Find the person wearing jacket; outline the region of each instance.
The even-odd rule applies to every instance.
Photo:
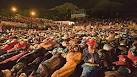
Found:
[[[45,62],[40,63],[40,64],[37,70],[36,71],[34,70],[29,77],[50,77],[52,73],[56,70],[60,68],[64,65],[65,61],[63,57],[62,57],[60,53],[58,53],[54,55],[49,59],[44,61]]]
[[[0,56],[0,61],[2,61],[9,58],[19,54],[22,52],[22,56],[26,53],[21,51],[28,51],[26,49],[30,48],[28,47],[30,46],[26,43],[28,42],[22,41],[20,42],[17,44],[11,49],[6,52],[8,53],[4,53],[6,54]]]
[[[26,51],[23,51],[18,54],[6,59],[7,60],[5,60],[1,62],[0,63],[1,64],[3,64],[9,62],[15,61],[19,59],[19,58],[27,53]]]
[[[47,58],[47,59],[51,57],[51,54],[47,51],[52,50],[53,46],[54,48],[55,42],[54,43],[52,38],[52,40],[50,39],[46,41],[44,41],[44,42],[40,44],[39,48],[35,50],[30,52],[27,54],[26,54],[19,59],[18,58],[17,63],[13,69],[12,67],[13,72],[16,72],[14,73],[20,75],[20,72],[21,74],[24,70],[27,75],[28,75],[35,69],[33,68],[32,70],[32,65],[33,63],[37,65],[38,64],[40,64],[36,62],[32,62],[35,61],[33,60],[38,61],[34,59],[37,59],[39,57]],[[17,68],[15,68],[19,65],[17,64],[22,64],[23,67]],[[47,54],[49,53],[48,57],[47,55],[45,57],[45,54]],[[18,70],[19,71],[14,71],[14,70]],[[42,60],[41,58],[41,60],[39,59],[41,62]],[[36,66],[35,68],[37,68]]]
[[[21,41],[15,45],[14,46],[12,49],[6,51],[9,52],[7,53],[14,51],[18,49],[23,49],[27,48],[28,44],[27,45],[27,41]]]
[[[17,50],[12,52],[6,53],[0,56],[0,62],[4,60],[13,56],[19,54],[21,49],[19,49]]]
[[[135,64],[137,64],[137,41],[134,41],[132,45],[132,46],[128,52],[128,53],[127,57]]]
[[[44,77],[50,77],[52,73],[56,70],[60,68],[65,64],[65,60],[63,56],[61,55],[64,54],[65,55],[67,51],[66,46],[67,45],[63,43],[59,45],[50,52],[54,55],[49,59],[47,59],[41,63],[40,64],[37,70],[34,70],[29,77],[35,77],[39,76]]]
[[[99,55],[96,51],[95,48],[96,50],[96,40],[92,39],[88,39],[86,43],[88,46],[88,48],[83,50],[83,59],[85,63],[82,65],[83,70],[81,76],[79,77],[94,77],[95,76],[95,72],[99,67],[99,61],[100,63]]]
[[[68,52],[66,56],[66,62],[64,66],[54,72],[51,76],[52,77],[68,77],[73,74],[73,73],[75,70],[77,65],[81,62],[82,58],[82,54],[80,50],[79,49],[77,43],[78,45],[78,40],[76,39],[71,40],[69,41],[69,45],[67,46],[68,50]]]
[[[17,39],[13,39],[11,42],[11,43],[4,45],[1,49],[1,50],[6,52],[14,47],[14,44],[15,46],[18,42]]]

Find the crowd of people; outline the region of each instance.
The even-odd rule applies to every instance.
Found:
[[[55,26],[51,28],[53,28],[60,25],[64,25],[65,24],[61,24],[52,20],[40,18],[26,17],[22,16],[10,17],[0,16],[0,24],[1,22],[0,26],[3,26],[7,28],[5,29],[10,28],[23,28],[28,29],[26,28],[37,29],[45,29],[43,30],[50,28],[48,27]]]
[[[2,32],[0,34],[0,77],[137,77],[137,69],[136,71],[137,65],[137,31],[134,29],[129,29],[130,24],[131,25],[137,25],[135,22],[129,21],[124,21],[96,21],[81,22],[76,24],[72,26],[66,25],[62,25],[50,26],[47,30],[29,29],[15,29],[17,28],[6,29]]]

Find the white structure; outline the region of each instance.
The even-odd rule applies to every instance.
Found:
[[[71,25],[75,24],[75,22],[69,21],[55,21],[55,23],[67,25]]]
[[[86,14],[84,13],[80,13],[82,14],[72,14],[71,16],[72,20],[74,18],[82,18],[86,17]]]

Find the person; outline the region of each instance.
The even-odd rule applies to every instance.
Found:
[[[103,65],[102,66],[107,70],[111,70],[112,68],[112,66],[113,58],[116,58],[114,57],[112,57],[113,47],[109,44],[104,44],[103,48],[99,51],[98,51],[101,61]]]
[[[59,47],[61,46],[59,44],[58,47],[55,48],[51,51],[48,52],[52,53],[53,56],[49,59],[46,59],[44,58],[43,62],[39,64],[38,68],[36,70],[32,70],[34,71],[28,76],[31,77],[40,77],[38,76],[43,77],[50,77],[53,72],[61,67],[65,64],[65,60],[63,56],[60,54],[64,53],[63,50],[64,49]]]
[[[15,47],[11,48],[13,49],[7,50],[8,53],[14,51],[18,49],[24,49],[28,47],[27,45],[27,41],[18,41],[20,42],[13,46]]]
[[[107,38],[105,39],[110,42],[114,40],[115,38],[115,33],[114,32],[110,32]]]
[[[135,64],[137,64],[137,41],[136,39],[133,43],[131,48],[129,49],[127,57]]]
[[[40,63],[40,65],[39,65],[37,70],[35,72],[35,70],[28,76],[31,77],[50,77],[53,72],[58,69],[62,66],[63,66],[63,65],[65,62],[64,58],[60,55],[62,54],[57,54],[53,55],[50,59],[43,61],[45,62]]]
[[[106,71],[105,73],[105,77],[130,77],[131,70],[128,68],[124,66],[122,66],[117,69],[119,70],[113,71]]]
[[[26,54],[17,60],[17,63],[12,69],[16,76],[17,74],[19,77],[20,73],[22,73],[23,72],[27,74],[28,76],[34,69],[35,68],[35,69],[38,67],[31,67],[29,67],[33,64],[32,62],[39,57],[39,58],[43,58],[48,59],[50,58],[52,54],[51,55],[48,51],[53,49],[55,44],[53,41],[53,38],[51,41],[50,37],[48,40],[44,41],[40,44],[38,48],[32,51],[27,54]],[[39,63],[40,65],[40,63],[43,59],[39,60],[41,59],[37,60],[36,60],[36,62],[33,63],[36,65],[37,66]],[[21,67],[18,68],[18,65],[19,67],[21,63]],[[37,61],[40,61],[40,62],[36,63],[38,62]],[[47,54],[49,55],[46,55]],[[28,65],[29,64],[31,65]]]
[[[24,73],[21,73],[19,77],[26,77],[28,76]]]
[[[12,72],[8,69],[4,70],[1,70],[3,74],[3,77],[12,77]]]
[[[4,52],[6,52],[14,47],[14,44],[15,46],[18,42],[17,39],[13,39],[10,43],[3,46],[0,50]]]
[[[73,73],[75,70],[77,65],[81,62],[82,58],[82,54],[77,45],[78,41],[77,39],[74,39],[69,41],[69,45],[67,46],[68,50],[68,52],[66,56],[66,62],[63,67],[62,67],[54,72],[51,76],[52,77],[68,77],[73,74]]]
[[[84,49],[83,53],[84,57],[83,58],[85,63],[82,65],[83,70],[81,76],[79,77],[94,77],[95,76],[95,72],[99,67],[99,63],[100,59],[99,61],[99,55],[96,50],[96,40],[92,39],[88,39],[86,43],[88,46],[86,49]]]
[[[127,55],[128,53],[129,47],[128,49],[128,44],[126,44],[126,40],[122,40],[120,43],[120,46],[118,47],[120,54]]]

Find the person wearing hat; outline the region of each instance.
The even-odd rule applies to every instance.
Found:
[[[100,55],[101,63],[103,65],[100,65],[104,67],[104,69],[109,70],[111,70],[113,60],[112,62],[112,60],[113,56],[112,58],[112,52],[111,52],[113,48],[112,46],[108,44],[104,44],[103,48],[102,49],[98,51],[99,57]]]
[[[99,55],[96,50],[96,40],[92,39],[88,39],[86,43],[88,45],[87,49],[84,49],[83,54],[83,59],[85,63],[82,65],[83,70],[81,76],[79,77],[89,77],[92,76],[90,77],[95,76],[95,73],[97,72],[95,72],[99,67],[100,62]]]
[[[120,46],[118,48],[120,52],[120,54],[127,55],[128,53],[129,48],[128,48],[125,40],[124,40],[120,42]]]
[[[127,57],[136,65],[137,63],[137,41],[135,40],[132,45],[132,48],[129,49]]]

